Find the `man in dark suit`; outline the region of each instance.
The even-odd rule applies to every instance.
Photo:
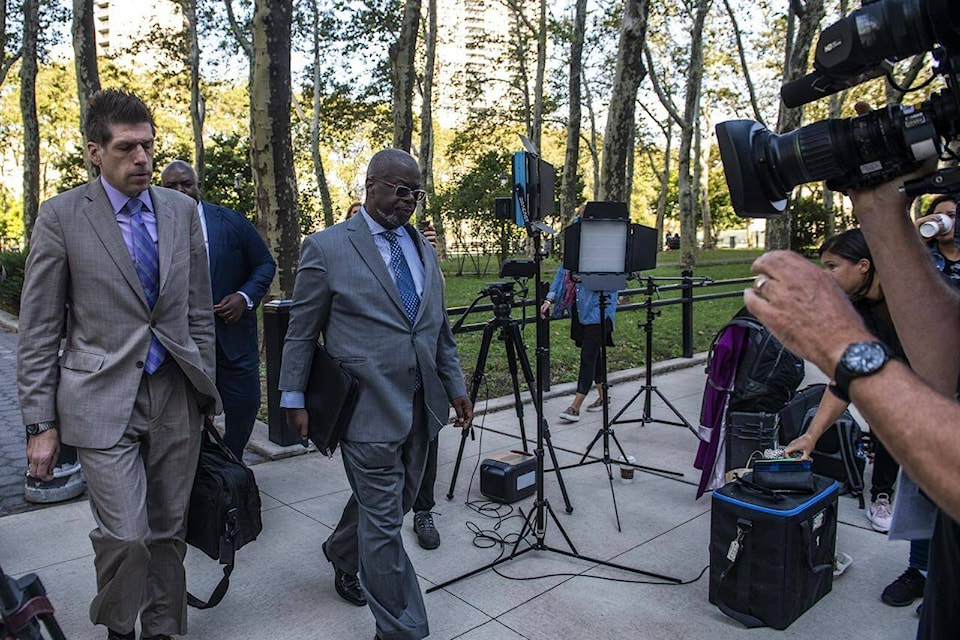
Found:
[[[289,425],[306,438],[309,420],[302,401],[316,341],[322,332],[329,354],[360,380],[360,399],[340,449],[352,493],[338,525],[323,546],[324,555],[334,564],[337,593],[358,604],[368,603],[376,619],[377,637],[387,639],[418,639],[429,635],[426,613],[416,574],[402,544],[401,531],[404,514],[410,509],[421,483],[429,442],[446,422],[451,402],[455,408],[457,427],[468,428],[472,417],[457,351],[445,312],[442,281],[436,253],[408,221],[423,196],[417,162],[403,150],[388,149],[375,154],[367,167],[365,204],[357,216],[306,238],[303,242],[286,337],[279,385]],[[363,592],[354,592],[357,572]]]
[[[158,640],[186,633],[185,519],[198,458],[203,415],[220,411],[215,381],[214,325],[208,267],[194,202],[176,191],[150,186],[155,132],[151,111],[137,96],[116,90],[103,90],[92,96],[84,124],[90,161],[101,170],[96,180],[47,200],[40,206],[26,266],[19,324],[18,380],[21,411],[28,435],[27,452],[30,476],[50,480],[61,442],[76,447],[86,478],[96,527],[92,533],[98,592],[89,609],[92,622],[108,626],[110,640],[133,639],[136,620],[140,617],[143,639]]]
[[[191,165],[180,159],[166,165],[161,175],[161,184],[165,187],[178,190],[196,200],[208,253],[216,324],[216,383],[222,399],[225,416],[225,442],[240,461],[251,433],[261,401],[258,334],[256,308],[267,291],[275,275],[276,263],[255,227],[240,212],[202,200],[195,171]]]

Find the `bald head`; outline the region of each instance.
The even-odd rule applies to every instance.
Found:
[[[177,190],[189,196],[199,203],[201,197],[198,184],[197,175],[193,167],[185,161],[181,160],[174,160],[167,165],[163,170],[161,174],[161,186]]]
[[[386,228],[392,229],[407,223],[415,210],[417,205],[416,195],[412,191],[420,189],[421,174],[417,161],[406,151],[392,148],[382,150],[374,155],[368,164],[365,187],[365,209],[376,221]],[[407,187],[403,197],[397,195],[399,186]]]

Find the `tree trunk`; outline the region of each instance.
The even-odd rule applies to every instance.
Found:
[[[690,61],[686,81],[683,120],[679,150],[678,179],[681,236],[680,263],[685,269],[691,269],[696,265],[697,249],[697,195],[694,191],[691,163],[697,161],[692,156],[693,139],[696,129],[695,122],[699,119],[700,111],[699,107],[702,84],[704,50],[702,36],[703,28],[712,0],[697,0],[693,25],[690,32],[691,38]]]
[[[256,0],[252,25],[253,37],[253,84],[250,98],[252,118],[251,137],[251,155],[258,224],[278,264],[279,277],[271,287],[270,295],[288,297],[292,294],[298,259],[300,235],[290,123],[291,99],[291,65],[290,49],[292,0]]]
[[[194,147],[194,167],[197,175],[198,187],[202,188],[204,183],[205,169],[205,153],[203,137],[203,130],[205,118],[205,102],[200,89],[200,54],[198,40],[198,30],[196,10],[196,0],[181,0],[181,5],[184,15],[189,43],[188,64],[190,76],[190,108]]]
[[[534,104],[532,126],[530,137],[537,151],[542,153],[542,128],[544,105],[544,84],[546,65],[547,37],[547,0],[540,0],[539,5],[540,10],[539,23],[537,34],[537,62],[534,91]]]
[[[794,81],[807,73],[810,49],[819,32],[819,25],[825,13],[823,0],[807,0],[804,4],[803,14],[797,24],[794,12],[794,4],[791,3],[788,15],[788,30],[786,42],[783,82]],[[766,249],[789,249],[791,233],[791,204],[786,215],[767,220],[766,239]],[[798,128],[803,122],[803,107],[787,108],[781,100],[777,131],[783,133]],[[797,33],[793,38],[794,27]]]
[[[23,11],[23,38],[20,74],[20,101],[23,130],[24,155],[23,160],[23,216],[25,237],[28,244],[34,226],[39,205],[39,178],[40,144],[36,102],[37,54],[38,42],[40,0],[24,0],[22,7]]]
[[[321,204],[321,208],[325,227],[329,227],[335,224],[332,201],[320,151],[320,114],[321,82],[321,45],[320,32],[321,26],[318,0],[314,0],[311,4],[313,25],[313,83],[312,112],[310,123],[311,156]]]
[[[593,106],[593,101],[590,90],[590,86],[585,76],[581,73],[582,84],[584,97],[588,113],[588,118],[590,125],[590,136],[587,142],[591,158],[593,185],[592,200],[599,200],[600,184],[600,162],[598,150],[600,145],[596,111]]]
[[[415,78],[415,67],[414,63],[421,7],[421,0],[406,0],[400,34],[397,41],[390,47],[390,55],[392,78],[393,132],[393,147],[410,152],[412,147],[413,119],[412,101]]]
[[[74,0],[73,5],[72,34],[73,46],[75,54],[75,65],[80,115],[81,140],[85,142],[87,138],[83,128],[90,98],[100,87],[96,50],[93,10],[93,0]],[[97,174],[96,169],[85,150],[82,154],[89,179],[93,180]]]
[[[565,223],[572,218],[577,206],[577,182],[582,111],[581,106],[581,87],[582,57],[586,24],[587,0],[576,0],[573,30],[571,36],[568,84],[569,107],[568,111],[565,156],[562,174],[560,201],[561,220]]]
[[[626,200],[626,155],[629,139],[633,136],[636,98],[639,84],[647,73],[642,61],[642,54],[646,33],[649,0],[625,0],[623,20],[620,35],[615,73],[603,143],[601,177],[599,195],[601,200],[622,202]]]
[[[431,205],[435,191],[433,166],[434,148],[432,109],[432,100],[436,55],[438,26],[437,7],[437,0],[427,0],[427,27],[424,37],[425,48],[422,87],[422,102],[420,122],[420,133],[419,162],[421,169],[423,187],[428,195],[427,203],[423,206],[423,215],[427,215],[437,234],[437,250],[441,258],[446,258],[446,234],[440,209]]]
[[[671,171],[671,162],[672,140],[674,123],[672,119],[668,118],[665,134],[666,142],[665,142],[664,165],[658,197],[656,217],[656,226],[659,245],[658,250],[663,246],[666,207]]]
[[[698,160],[697,181],[697,194],[703,222],[704,249],[715,249],[717,237],[712,224],[712,211],[710,206],[709,191],[710,193],[709,174],[710,160],[712,148],[710,134],[704,135],[698,119],[697,132],[697,149],[696,153]],[[708,124],[706,131],[712,131],[712,127]]]

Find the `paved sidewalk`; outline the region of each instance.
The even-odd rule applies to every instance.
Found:
[[[615,425],[615,434],[626,451],[644,465],[679,472],[679,477],[639,472],[633,482],[621,481],[617,468],[596,464],[564,470],[561,474],[574,511],[567,514],[555,474],[546,474],[544,491],[558,519],[548,523],[545,541],[552,548],[568,550],[556,524],[560,524],[580,554],[682,579],[690,584],[663,587],[637,575],[546,551],[533,551],[425,596],[433,638],[476,640],[624,639],[855,638],[914,638],[917,621],[913,607],[893,608],[880,603],[880,590],[906,568],[907,544],[873,532],[854,499],[841,497],[837,545],[855,561],[825,598],[784,632],[763,629],[747,631],[707,602],[708,575],[696,579],[708,562],[710,497],[694,500],[697,471],[691,468],[698,441],[686,428],[656,423]],[[375,626],[368,610],[347,605],[333,592],[333,572],[319,548],[336,523],[349,492],[340,461],[309,453],[254,466],[263,497],[264,530],[259,539],[240,551],[230,591],[217,609],[190,612],[190,637],[208,640],[259,638],[290,640],[372,638]],[[507,517],[500,525],[468,505],[484,500],[478,491],[478,462],[492,454],[520,447],[516,413],[509,399],[505,408],[479,416],[476,441],[466,440],[463,463],[452,501],[444,499],[461,439],[452,429],[441,432],[436,517],[443,544],[432,552],[418,548],[409,516],[404,527],[405,544],[425,589],[497,559],[500,548],[482,548],[472,532],[481,529],[505,538],[520,531],[520,519]],[[87,610],[96,588],[89,534],[94,520],[83,501],[0,518],[0,564],[10,575],[38,572],[47,588],[67,637],[73,640],[103,639],[106,632],[89,624]],[[560,464],[574,464],[601,427],[602,413],[585,413],[578,424],[563,423],[556,416],[570,403],[570,385],[557,387],[544,405]],[[688,420],[697,421],[704,380],[702,365],[669,372],[658,368],[653,383]],[[215,562],[190,548],[186,562],[190,588],[206,597],[221,574]],[[610,397],[615,412],[640,390],[641,382],[615,378]],[[675,418],[656,396],[651,414],[660,421]],[[642,396],[623,417],[641,417]],[[536,422],[528,404],[524,409],[528,427]],[[530,510],[532,497],[512,506]],[[819,373],[811,372],[810,381],[823,380]],[[591,454],[603,454],[599,442]]]

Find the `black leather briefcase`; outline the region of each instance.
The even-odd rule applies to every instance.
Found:
[[[330,356],[321,342],[316,345],[307,386],[304,392],[305,405],[309,418],[309,438],[323,455],[332,456],[349,425],[359,397],[359,380]]]

